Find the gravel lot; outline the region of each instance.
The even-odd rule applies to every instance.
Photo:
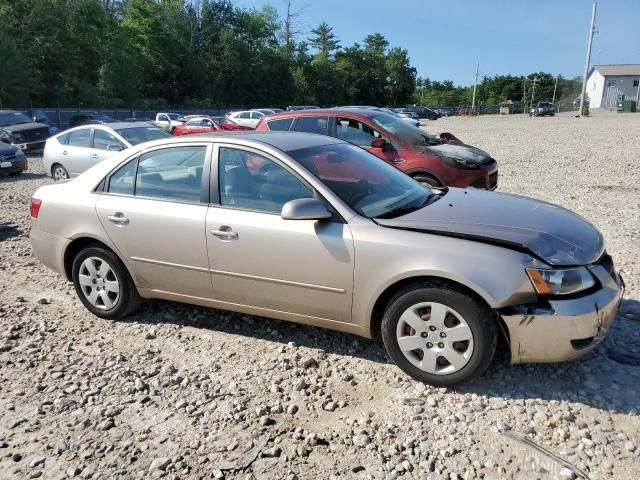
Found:
[[[166,302],[149,302],[133,317],[119,322],[96,320],[81,306],[72,288],[30,256],[28,199],[39,185],[49,183],[39,158],[31,158],[29,171],[19,177],[0,177],[0,478],[78,478],[377,479],[397,478],[502,479],[638,478],[640,474],[640,160],[640,115],[601,114],[585,120],[566,116],[531,119],[523,116],[441,119],[426,126],[431,132],[449,131],[493,154],[500,164],[499,190],[547,200],[573,209],[600,227],[628,287],[620,314],[607,340],[588,356],[568,364],[508,366],[504,354],[498,355],[486,376],[457,390],[436,389],[415,383],[390,364],[380,345],[352,336],[270,320]]]

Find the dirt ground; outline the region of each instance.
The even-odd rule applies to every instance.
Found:
[[[28,171],[18,177],[0,177],[0,478],[129,478],[324,479],[505,479],[638,478],[640,474],[640,244],[640,114],[596,114],[584,120],[567,115],[539,118],[521,116],[442,119],[425,124],[432,134],[448,131],[492,154],[500,164],[499,190],[551,201],[580,213],[602,230],[609,250],[627,283],[627,293],[610,335],[595,351],[572,363],[509,366],[506,357],[499,354],[484,377],[457,389],[436,389],[414,382],[392,365],[379,344],[353,336],[277,321],[161,301],[147,302],[139,312],[124,321],[104,321],[91,316],[76,298],[73,288],[30,255],[28,200],[38,186],[50,182],[38,157],[31,157]]]

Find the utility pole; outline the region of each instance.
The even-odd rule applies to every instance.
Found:
[[[479,69],[479,61],[478,61],[475,75],[475,79],[473,92],[472,101],[472,106],[470,116],[474,114],[475,109],[475,105],[476,93],[478,79]]]
[[[555,104],[555,101],[557,88],[559,76],[559,73],[556,77],[556,79],[554,89],[552,104],[556,105]]]
[[[592,10],[592,16],[590,28],[589,33],[587,50],[585,62],[583,78],[582,87],[580,98],[580,111],[579,115],[584,117],[584,111],[586,96],[587,78],[590,62],[591,53],[592,47],[593,36],[595,29],[596,7],[597,4],[594,2]]]
[[[526,104],[526,77],[523,77],[523,96],[522,98],[523,114],[527,112],[525,112]]]
[[[530,110],[533,106],[533,105],[535,94],[535,88],[537,80],[538,80],[537,77],[534,77],[533,82],[532,90],[532,94],[530,106]]]

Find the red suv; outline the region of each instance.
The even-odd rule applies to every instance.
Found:
[[[446,186],[469,187],[492,190],[497,187],[498,168],[495,160],[482,150],[465,144],[449,133],[444,133],[437,137],[413,126],[401,118],[379,111],[363,109],[333,108],[280,113],[263,117],[256,128],[257,131],[294,131],[314,133],[333,136],[360,146],[396,167],[416,180],[434,187]]]

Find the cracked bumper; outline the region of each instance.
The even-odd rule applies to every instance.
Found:
[[[616,273],[609,274],[605,268],[599,265],[589,267],[591,271],[599,280],[601,288],[592,294],[579,298],[549,301],[550,307],[544,308],[528,308],[523,306],[517,314],[501,314],[509,333],[512,363],[539,362],[557,362],[575,359],[587,353],[597,346],[605,337],[616,315],[624,290],[624,284],[620,276]]]

